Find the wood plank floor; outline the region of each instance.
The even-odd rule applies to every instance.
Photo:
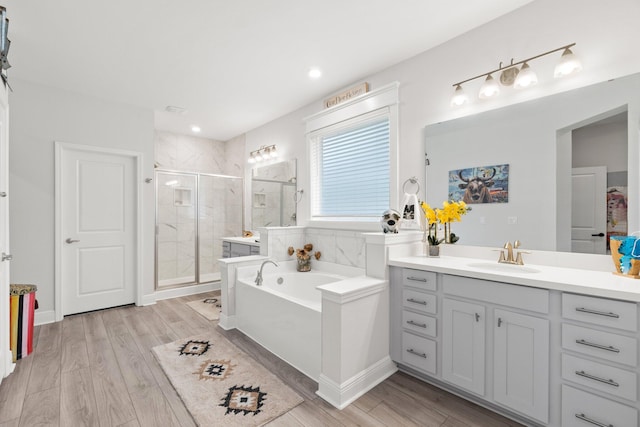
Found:
[[[195,426],[193,420],[151,353],[153,347],[195,334],[214,331],[223,335],[277,375],[304,398],[303,403],[270,423],[269,427],[332,426],[385,426],[500,427],[519,426],[516,423],[402,373],[395,374],[342,411],[336,409],[315,395],[317,384],[273,355],[238,331],[225,331],[217,327],[217,321],[208,321],[185,304],[190,301],[216,295],[209,293],[161,301],[152,306],[142,307],[128,306],[66,317],[63,321],[36,327],[34,333],[34,353],[18,362],[15,372],[0,384],[0,426],[115,426]]]

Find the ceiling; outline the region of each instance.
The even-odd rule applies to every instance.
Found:
[[[331,94],[372,74],[433,47],[526,4],[532,0],[268,0],[173,0],[114,0],[107,2],[80,0],[3,0],[10,21],[9,34],[11,41],[9,80],[14,78],[154,110],[157,129],[189,134],[192,125],[201,126],[201,136],[220,140],[227,140]],[[306,75],[311,67],[320,67],[324,76],[314,81]],[[166,113],[165,106],[176,106],[189,110],[184,114]]]

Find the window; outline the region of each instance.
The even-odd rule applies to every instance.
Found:
[[[378,228],[378,221],[384,211],[397,204],[398,192],[397,166],[398,114],[398,82],[390,84],[332,107],[306,118],[306,125],[309,159],[309,197],[305,201],[305,216],[301,218],[302,222],[308,218],[310,225],[324,227],[374,230]]]
[[[346,218],[353,219],[377,219],[390,205],[390,125],[387,109],[381,113],[377,112],[365,118],[353,119],[347,123],[326,128],[311,140],[311,195],[312,199],[311,214],[314,219]]]

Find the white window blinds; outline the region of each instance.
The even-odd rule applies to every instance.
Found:
[[[340,125],[341,129],[320,131],[311,142],[312,196],[311,216],[318,218],[379,218],[390,205],[390,127],[388,114],[377,113],[374,118],[363,122],[361,119],[351,126]]]

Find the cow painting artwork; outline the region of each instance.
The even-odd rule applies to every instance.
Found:
[[[498,165],[477,167],[455,170],[449,172],[449,198],[452,200],[461,200],[468,204],[497,203],[508,203],[508,188],[509,166],[507,163],[502,165]]]

